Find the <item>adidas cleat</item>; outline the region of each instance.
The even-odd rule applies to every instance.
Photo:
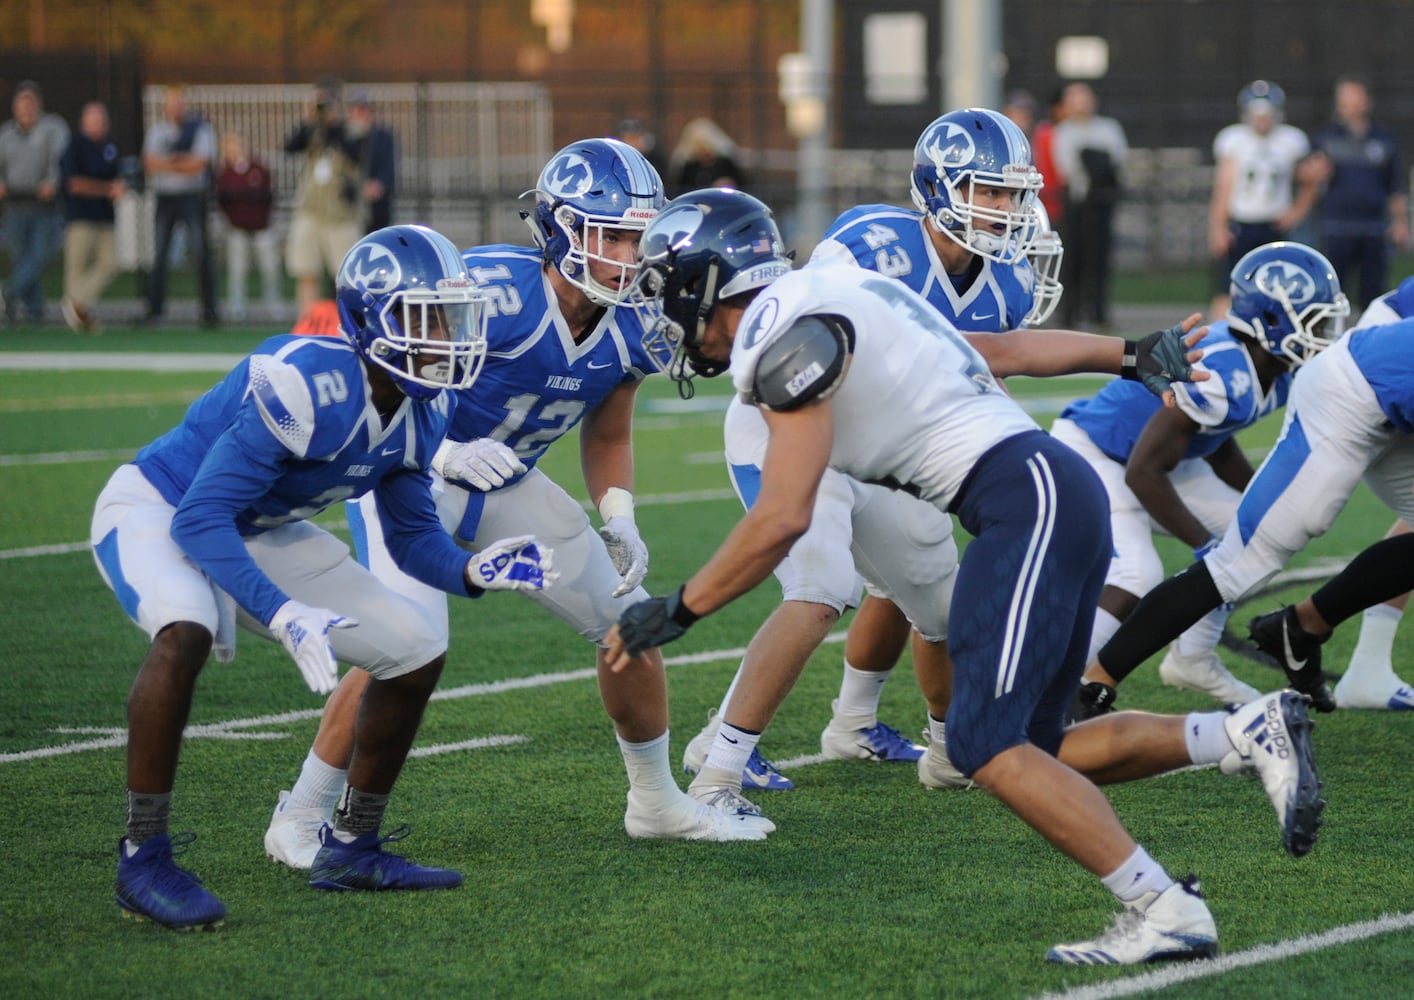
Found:
[[[1118,915],[1113,926],[1096,940],[1053,946],[1046,954],[1047,961],[1071,965],[1126,965],[1214,958],[1218,951],[1216,926],[1194,878],[1190,876],[1161,893],[1149,892]]]
[[[1281,824],[1283,847],[1294,857],[1305,856],[1314,846],[1325,806],[1313,756],[1310,735],[1313,725],[1307,715],[1304,696],[1289,690],[1283,690],[1265,696],[1240,708],[1224,720],[1225,731],[1234,748],[1218,764],[1226,774],[1253,773],[1259,776]]]

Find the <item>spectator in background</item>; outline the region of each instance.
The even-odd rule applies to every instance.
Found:
[[[1250,251],[1273,241],[1284,240],[1310,211],[1317,193],[1307,171],[1298,179],[1297,165],[1311,150],[1304,131],[1283,122],[1285,97],[1282,87],[1265,80],[1255,80],[1244,87],[1238,95],[1239,122],[1224,127],[1214,139],[1215,177],[1209,208],[1208,240],[1215,271],[1214,295],[1209,312],[1209,319],[1220,319],[1228,313],[1230,275],[1239,260]]]
[[[72,137],[61,159],[61,174],[65,199],[64,270],[64,296],[60,305],[66,322],[74,332],[97,333],[101,328],[91,309],[117,273],[114,204],[126,193],[126,183],[120,176],[120,160],[117,145],[111,140],[109,111],[104,103],[92,100],[83,106],[78,130]]]
[[[1334,120],[1313,133],[1311,171],[1314,180],[1325,185],[1318,213],[1322,247],[1358,307],[1366,306],[1386,290],[1389,242],[1404,251],[1410,248],[1407,190],[1408,185],[1398,144],[1392,133],[1372,120],[1373,104],[1369,81],[1355,74],[1346,74],[1337,79],[1334,95]],[[1358,293],[1349,275],[1353,268],[1359,271]]]
[[[708,187],[730,187],[740,189],[747,185],[745,175],[739,164],[739,152],[734,142],[715,122],[705,117],[698,117],[688,122],[670,159],[669,172],[676,185],[676,194]]]
[[[1067,292],[1063,303],[1064,326],[1074,327],[1081,319],[1102,330],[1109,325],[1110,270],[1114,214],[1121,192],[1121,177],[1129,146],[1122,127],[1115,119],[1097,114],[1097,98],[1092,88],[1084,82],[1071,82],[1063,88],[1063,120],[1055,126],[1052,149],[1055,163],[1067,182],[1067,197],[1060,229],[1065,248],[1063,283]]]
[[[1030,135],[1034,165],[1042,175],[1044,183],[1039,198],[1053,225],[1057,227],[1064,215],[1066,192],[1065,178],[1055,163],[1053,147],[1055,127],[1065,118],[1064,88],[1058,88],[1051,94],[1048,104],[1048,118],[1038,121]]]
[[[207,196],[217,153],[213,130],[200,114],[187,110],[184,92],[180,86],[168,86],[164,93],[162,118],[148,131],[143,147],[143,163],[149,190],[156,195],[154,254],[147,290],[147,310],[141,321],[150,322],[161,318],[165,310],[170,249],[176,225],[182,225],[197,273],[202,325],[210,328],[219,324],[214,267],[207,224]]]
[[[1037,121],[1038,106],[1033,95],[1025,89],[1017,89],[1009,93],[1001,110],[1003,114],[1015,124],[1030,141]]]
[[[377,122],[371,99],[366,91],[356,90],[350,95],[345,131],[354,148],[362,179],[361,196],[363,203],[363,227],[366,234],[391,225],[393,200],[396,182],[396,142],[391,130]]]
[[[271,226],[274,189],[271,173],[266,164],[248,151],[244,137],[240,133],[232,131],[223,134],[221,162],[216,184],[218,204],[227,224],[225,244],[227,269],[226,303],[228,318],[237,321],[245,320],[247,285],[250,260],[253,255],[261,276],[262,299],[266,318],[275,319],[281,312],[281,266],[277,233]]]
[[[362,207],[358,149],[347,133],[342,100],[342,81],[325,75],[316,84],[303,122],[287,139],[284,152],[304,155],[305,162],[300,174],[286,254],[286,269],[295,279],[296,308],[301,316],[321,295],[321,283],[335,274],[345,254],[362,235]]]
[[[665,168],[656,135],[650,131],[641,119],[631,117],[623,119],[619,122],[614,136],[637,150],[658,172],[661,178],[664,174]]]
[[[60,190],[60,159],[69,141],[69,128],[60,116],[44,112],[40,87],[27,79],[17,85],[12,98],[13,118],[0,127],[0,228],[0,236],[10,256],[13,272],[3,294],[7,321],[18,322],[22,305],[28,321],[38,323],[43,321],[44,305],[41,281],[43,270],[60,243],[62,225],[58,202]]]

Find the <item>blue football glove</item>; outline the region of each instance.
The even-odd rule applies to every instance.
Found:
[[[559,574],[552,570],[552,548],[538,546],[533,535],[525,535],[500,540],[473,556],[467,564],[466,576],[470,585],[481,590],[542,590],[556,580]]]
[[[629,656],[637,656],[648,649],[658,647],[681,637],[699,617],[682,603],[683,587],[667,597],[654,597],[631,606],[624,611],[618,623],[620,640]]]
[[[1158,397],[1171,390],[1171,383],[1178,381],[1192,381],[1193,368],[1186,358],[1190,350],[1185,339],[1187,335],[1180,324],[1152,333],[1142,339],[1126,341],[1120,375],[1125,379],[1141,382]]]

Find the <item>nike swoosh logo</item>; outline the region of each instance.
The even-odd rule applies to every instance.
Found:
[[[1289,622],[1284,620],[1282,624],[1282,634],[1285,658],[1290,665],[1291,670],[1298,672],[1306,666],[1306,659],[1297,660],[1294,656],[1290,641],[1290,629]]]
[[[996,314],[987,313],[989,314],[975,314],[972,318],[976,321],[982,321],[996,318]]]
[[[734,745],[739,744],[739,740],[723,734],[722,737],[724,740]]]
[[[588,367],[592,370],[599,370],[611,367],[612,362],[606,362],[602,364],[596,364],[591,361],[588,363]]]
[[[401,450],[397,446],[392,448],[386,448],[381,451],[381,455],[386,456],[396,454]]]

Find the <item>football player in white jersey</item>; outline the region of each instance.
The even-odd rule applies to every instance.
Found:
[[[316,694],[334,690],[338,659],[371,673],[358,720],[350,726],[347,784],[331,829],[326,825],[309,883],[324,889],[432,889],[459,885],[458,872],[420,866],[383,850],[378,833],[389,797],[445,660],[446,635],[429,616],[353,560],[345,544],[307,520],[336,502],[373,491],[395,515],[387,522],[390,549],[402,570],[442,592],[476,597],[485,589],[538,589],[550,581],[549,556],[525,536],[502,541],[473,556],[450,542],[436,517],[427,468],[448,424],[454,392],[470,386],[485,356],[484,298],[467,277],[456,249],[445,237],[421,226],[399,226],[376,231],[350,249],[337,278],[343,338],[271,337],[189,408],[182,423],[116,471],[97,500],[90,537],[98,568],[129,617],[153,639],[128,699],[128,833],[119,843],[117,901],[124,913],[176,929],[210,928],[224,918],[225,906],[172,857],[194,834],[168,834],[168,819],[180,747],[198,675],[213,648],[222,664],[234,658],[237,625],[283,644]]]
[[[1229,307],[1228,276],[1241,258],[1256,247],[1287,238],[1312,209],[1319,192],[1311,171],[1298,170],[1298,165],[1310,152],[1310,141],[1302,130],[1284,121],[1285,97],[1282,87],[1263,79],[1245,85],[1237,98],[1240,121],[1222,128],[1214,139],[1214,181],[1208,209],[1208,245],[1214,261],[1216,287],[1208,315],[1225,316]]]
[[[632,310],[615,308],[636,272],[639,237],[663,203],[661,179],[642,154],[616,139],[598,138],[571,143],[548,160],[534,188],[535,208],[527,216],[536,246],[495,245],[473,248],[462,254],[467,273],[489,302],[486,361],[474,389],[460,394],[448,436],[433,462],[437,511],[447,532],[464,548],[501,533],[533,534],[555,550],[561,577],[554,588],[528,596],[597,645],[625,606],[647,596],[639,585],[647,572],[648,552],[634,523],[631,422],[640,379],[656,370],[642,347],[642,330]],[[761,839],[759,827],[708,809],[686,795],[673,780],[668,753],[668,705],[664,664],[655,653],[629,673],[609,674],[598,649],[600,692],[615,726],[630,785],[624,827],[634,837],[710,840]],[[280,796],[264,840],[269,857],[295,868],[308,868],[321,827],[345,778],[349,728],[367,675],[350,671],[329,703],[295,786]],[[445,636],[449,627],[445,597],[399,570],[386,542],[386,514],[373,497],[350,505],[349,516],[361,559],[391,587],[421,607]],[[604,522],[598,536],[577,501],[536,467],[545,450],[582,421],[581,452],[585,485]]]
[[[1244,254],[1231,273],[1231,309],[1226,319],[1212,323],[1200,345],[1205,354],[1200,364],[1212,377],[1202,382],[1175,387],[1177,406],[1163,409],[1151,395],[1123,382],[1112,382],[1093,397],[1068,405],[1053,425],[1050,433],[1086,458],[1104,483],[1109,499],[1115,551],[1096,615],[1089,652],[1091,657],[1112,636],[1144,594],[1163,579],[1163,566],[1152,539],[1158,529],[1189,545],[1197,557],[1213,547],[1230,522],[1253,471],[1235,435],[1285,405],[1295,369],[1338,336],[1350,308],[1330,261],[1310,247],[1295,242],[1274,242]],[[1228,671],[1215,650],[1231,609],[1219,608],[1178,638],[1158,668],[1164,684],[1203,692],[1224,703],[1245,703],[1259,694]],[[1073,717],[1084,718],[1112,705],[1115,689],[1096,678],[1082,686]]]
[[[918,762],[920,780],[930,788],[966,783],[947,765],[939,742],[931,755],[877,718],[883,686],[912,633],[915,669],[931,714],[944,719],[950,692],[945,613],[957,559],[950,518],[931,505],[828,471],[817,497],[813,526],[776,569],[784,602],[752,640],[737,678],[756,660],[771,664],[783,683],[793,680],[848,606],[859,607],[845,642],[842,684],[819,742],[825,758]],[[924,128],[916,144],[910,186],[916,211],[871,203],[848,210],[837,219],[813,253],[810,266],[844,263],[895,278],[917,292],[961,331],[996,333],[1047,317],[1058,297],[1059,241],[1034,198],[1041,185],[1025,136],[1006,116],[987,109],[967,108],[945,114]],[[734,487],[746,506],[754,502],[768,435],[758,410],[736,398],[729,406],[725,424],[725,455]],[[732,750],[730,742],[717,742],[717,733],[737,685],[735,678],[718,709],[684,751],[684,769],[694,773]],[[747,760],[741,787],[783,791],[793,785],[757,751]],[[911,622],[889,595],[898,587],[932,590],[937,614]],[[1049,281],[1041,299],[1029,256],[1042,242]],[[749,711],[736,724],[755,728],[774,704]],[[906,563],[890,553],[908,552],[924,540],[928,550]],[[861,573],[869,591],[861,603]]]
[[[1292,385],[1280,437],[1244,492],[1233,520],[1218,544],[1191,566],[1153,588],[1086,669],[1086,681],[1122,678],[1197,619],[1225,602],[1237,602],[1267,583],[1305,545],[1328,530],[1361,480],[1406,524],[1414,517],[1414,351],[1410,351],[1414,317],[1354,329],[1303,365]],[[1305,633],[1296,609],[1288,607],[1252,620],[1252,637],[1263,650],[1276,651],[1293,688],[1309,696],[1317,710],[1333,711],[1338,705],[1321,672],[1317,639]],[[1375,688],[1361,696],[1405,700],[1404,685],[1391,670],[1376,669]]]
[[[1134,343],[1048,331],[966,338],[903,284],[852,267],[790,269],[769,209],[740,191],[692,192],[670,202],[644,235],[640,289],[660,313],[649,335],[655,356],[676,379],[730,370],[735,390],[761,409],[771,431],[758,499],[706,564],[672,595],[633,605],[610,634],[611,669],[629,669],[636,654],[680,637],[697,620],[763,581],[810,524],[816,491],[827,466],[954,512],[973,538],[960,565],[950,624],[955,689],[945,736],[953,763],[1111,889],[1126,908],[1111,931],[1092,941],[1055,946],[1046,957],[1073,965],[1211,956],[1217,949],[1217,929],[1193,879],[1176,882],[1128,835],[1104,794],[1089,780],[1121,781],[1197,763],[1222,763],[1225,772],[1257,771],[1279,817],[1284,847],[1299,857],[1313,846],[1322,807],[1303,700],[1293,692],[1276,692],[1238,710],[1176,717],[1120,712],[1065,730],[1062,716],[1083,665],[1090,624],[1111,553],[1104,489],[1083,459],[1045,433],[995,383],[996,374],[1043,374],[1109,367],[1167,388],[1168,378],[1190,374],[1178,329]],[[1259,749],[1274,739],[1291,748],[1280,756]]]

